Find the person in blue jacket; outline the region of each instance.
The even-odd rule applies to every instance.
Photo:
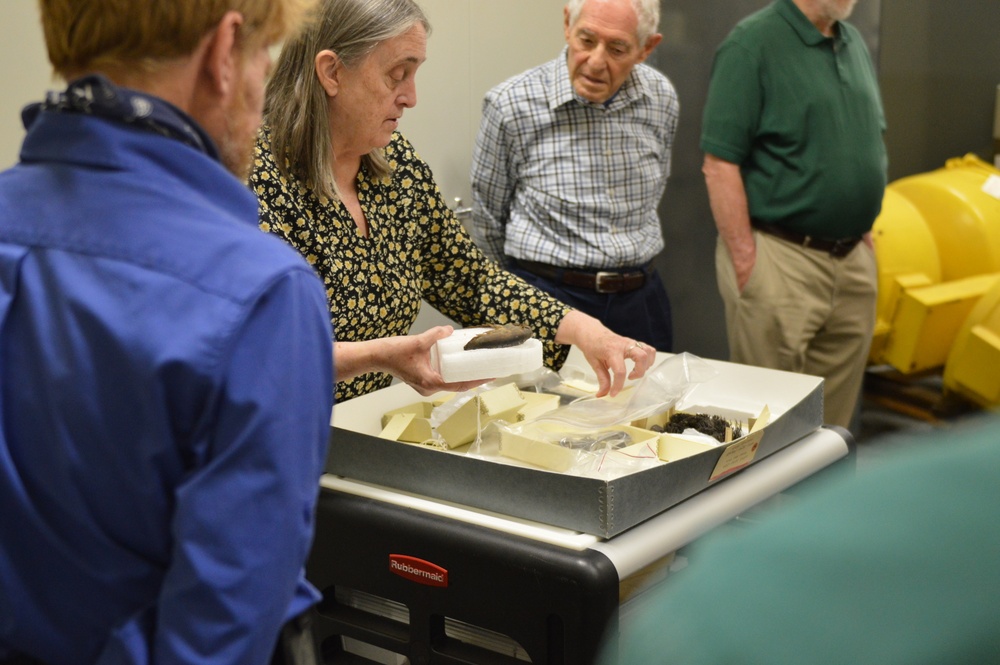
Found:
[[[302,0],[170,0],[125,3],[108,0],[41,0],[41,15],[50,61],[69,87],[24,111],[26,134],[18,164],[0,175],[0,662],[64,665],[92,663],[268,663],[280,638],[319,597],[304,577],[332,407],[332,339],[323,286],[299,254],[257,228],[257,201],[243,183],[261,110],[270,46],[289,34],[302,21]]]

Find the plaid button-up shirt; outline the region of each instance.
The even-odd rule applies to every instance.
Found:
[[[473,234],[480,247],[499,260],[510,257],[567,267],[611,269],[644,265],[663,249],[663,236],[657,211],[670,171],[671,149],[680,109],[675,89],[664,75],[644,64],[636,65],[616,95],[604,104],[591,103],[576,95],[569,79],[565,48],[560,57],[516,76],[487,92],[472,164]]]

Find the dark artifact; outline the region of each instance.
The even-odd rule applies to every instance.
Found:
[[[689,428],[712,437],[723,443],[727,442],[726,437],[727,428],[731,430],[731,441],[743,437],[743,432],[739,426],[726,420],[720,416],[704,414],[691,414],[678,412],[672,415],[662,431],[673,434],[679,434]]]
[[[491,330],[478,334],[467,342],[463,348],[467,350],[503,348],[516,346],[531,338],[533,334],[529,327],[509,323],[501,326],[490,324],[481,327],[489,327]]]

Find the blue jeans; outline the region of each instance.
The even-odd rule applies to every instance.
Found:
[[[632,338],[654,347],[657,351],[672,352],[672,322],[669,298],[657,272],[652,269],[643,286],[633,291],[605,294],[568,285],[536,275],[514,264],[507,270],[565,303],[598,319],[607,327],[620,335]]]

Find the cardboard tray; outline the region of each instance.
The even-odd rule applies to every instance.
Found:
[[[626,530],[727,478],[710,479],[727,446],[720,446],[692,456],[610,480],[582,477],[464,455],[462,451],[447,451],[378,438],[383,412],[426,399],[404,384],[397,384],[334,407],[326,472],[484,510],[609,538]],[[751,464],[758,461],[814,431],[823,424],[823,387],[821,378],[706,359],[720,373],[714,380],[698,385],[680,407],[690,411],[703,404],[756,413],[766,404],[772,414]],[[572,353],[569,361],[583,367],[581,356]]]

